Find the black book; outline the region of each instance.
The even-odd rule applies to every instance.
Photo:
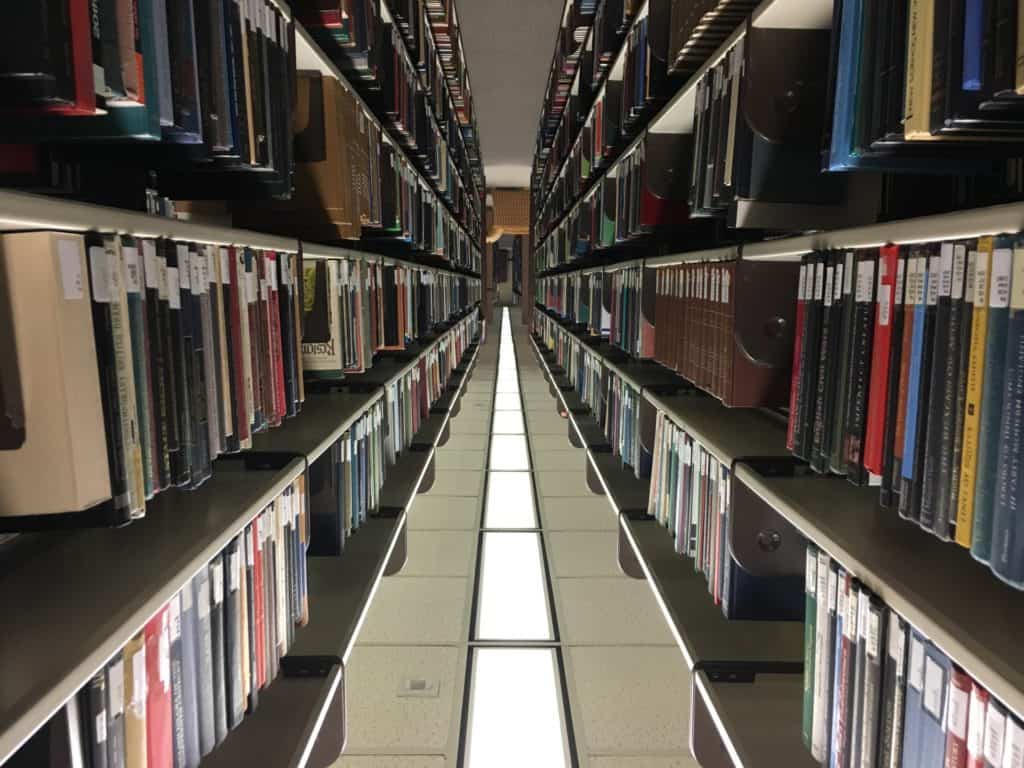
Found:
[[[175,768],[190,768],[199,764],[201,757],[199,714],[199,704],[201,681],[199,674],[199,620],[195,584],[198,577],[194,577],[181,590],[179,594],[181,603],[181,677],[180,696],[184,738],[184,764],[175,764]],[[172,677],[172,695],[174,690]]]
[[[257,19],[245,18],[245,29],[248,42],[250,83],[249,94],[252,100],[252,115],[253,123],[252,134],[255,140],[254,153],[254,165],[265,166],[269,159],[267,142],[268,130],[265,101],[264,66],[265,53],[263,35],[259,29]]]
[[[98,85],[101,79],[105,84],[104,92],[97,94],[106,97],[125,97],[125,92],[122,75],[121,62],[117,23],[118,7],[117,0],[100,0],[91,4],[94,17],[93,26],[93,40],[94,78]],[[98,28],[99,34],[100,51],[96,49],[96,34]]]
[[[182,597],[180,592],[172,598],[169,604],[169,633],[170,645],[169,652],[172,704],[172,751],[174,768],[187,768],[188,762],[186,747],[185,684],[183,664],[182,605]],[[191,589],[187,585],[185,589]]]
[[[851,599],[855,599],[855,609],[858,615],[857,622],[857,630],[851,651],[853,671],[852,686],[853,706],[848,724],[850,731],[849,765],[853,767],[861,764],[867,658],[868,631],[867,622],[868,616],[869,592],[860,584],[856,589],[851,591]]]
[[[902,352],[902,343],[904,319],[904,303],[907,269],[907,248],[902,246],[897,264],[897,275],[894,294],[894,304],[891,316],[892,323],[887,386],[889,394],[886,406],[883,451],[883,467],[880,500],[881,505],[888,508],[893,504],[894,498],[893,487],[895,450],[899,399],[898,395]]]
[[[880,723],[876,765],[880,768],[900,768],[902,761],[904,710],[906,690],[907,639],[908,625],[893,610],[886,610],[888,627],[886,634],[884,649],[885,656],[882,679]]]
[[[868,474],[863,465],[863,445],[867,422],[868,395],[871,371],[871,354],[875,317],[877,250],[873,249],[869,252],[859,254],[856,260],[855,293],[855,303],[850,331],[851,341],[850,366],[847,377],[847,398],[845,416],[843,453],[848,479],[859,485],[867,484]]]
[[[259,688],[258,684],[257,635],[257,628],[256,617],[258,612],[256,603],[257,597],[255,589],[254,566],[256,524],[255,521],[247,526],[244,534],[246,591],[248,596],[246,608],[247,612],[247,637],[249,676],[250,682],[248,699],[246,703],[246,713],[253,713],[257,707]]]
[[[949,536],[950,500],[949,494],[952,466],[953,443],[956,426],[955,407],[959,390],[960,349],[966,262],[966,248],[963,244],[943,243],[941,247],[941,273],[935,331],[935,351],[932,362],[929,405],[929,421],[926,432],[926,446],[920,519],[920,524],[942,538]]]
[[[194,8],[192,0],[166,0],[168,27],[168,47],[171,71],[171,80],[174,112],[173,123],[167,130],[171,139],[187,143],[200,143],[203,139],[202,120],[194,20]]]
[[[92,298],[92,313],[104,422],[107,439],[107,455],[110,477],[112,500],[115,509],[124,520],[130,519],[131,506],[128,482],[128,468],[125,464],[125,436],[122,432],[122,405],[119,393],[114,328],[110,301],[118,299],[111,296],[107,269],[121,267],[110,263],[103,236],[91,232],[84,235],[89,265],[90,294]]]
[[[939,289],[941,281],[941,258],[938,244],[928,244],[917,251],[923,256],[927,256],[927,265],[924,315],[920,356],[920,373],[917,387],[916,418],[913,446],[913,456],[903,456],[904,468],[902,473],[899,512],[903,518],[916,520],[920,519],[924,467],[927,444],[927,429],[931,414],[931,378],[930,374],[935,346],[935,330],[937,318]],[[912,462],[910,477],[905,470],[907,461]],[[907,417],[907,429],[911,427],[909,411]],[[912,404],[908,395],[908,412]]]
[[[212,642],[212,619],[211,614],[212,602],[210,572],[209,567],[202,567],[193,580],[192,584],[196,618],[196,628],[197,652],[195,658],[195,673],[197,697],[198,724],[200,755],[207,756],[216,745],[216,724],[214,686],[214,666]]]
[[[832,445],[832,423],[835,416],[834,406],[838,387],[834,372],[840,340],[842,309],[843,261],[840,254],[833,252],[827,257],[818,363],[817,383],[815,397],[811,466],[816,472],[828,472]]]
[[[855,252],[848,251],[843,254],[843,277],[839,342],[836,361],[834,365],[837,392],[834,410],[836,415],[833,419],[832,452],[830,459],[830,468],[835,474],[845,475],[847,471],[844,448],[846,417],[849,398],[849,375],[853,344],[853,321],[856,304],[854,291],[857,266]]]
[[[225,336],[227,360],[228,381],[223,385],[229,388],[229,400],[232,411],[230,419],[234,429],[226,437],[225,444],[227,453],[235,453],[241,449],[241,425],[237,423],[237,404],[244,395],[238,391],[236,368],[235,338],[232,332],[233,318],[237,310],[237,300],[232,296],[231,281],[231,261],[234,257],[233,249],[222,247],[220,251],[222,284],[221,288],[225,325]]]
[[[189,488],[197,488],[212,475],[212,466],[210,450],[209,417],[207,398],[207,376],[213,373],[206,370],[204,322],[202,306],[203,302],[202,293],[205,288],[208,292],[208,283],[204,286],[205,279],[201,265],[202,256],[195,243],[179,247],[179,261],[185,256],[182,248],[187,249],[187,262],[188,282],[186,286],[184,267],[182,273],[182,312],[185,319],[184,328],[187,333],[185,341],[186,353],[191,352],[189,391],[191,397],[192,431],[191,480]]]
[[[228,50],[228,59],[231,71],[230,93],[234,106],[233,115],[235,126],[235,145],[232,152],[244,162],[248,162],[250,155],[249,126],[249,114],[247,104],[247,93],[245,79],[245,62],[243,50],[243,22],[239,3],[234,0],[224,0],[226,11],[226,39]]]
[[[196,4],[195,31],[199,88],[204,142],[212,153],[223,153],[232,149],[230,138],[230,122],[227,104],[227,75],[224,45],[225,38],[224,9],[222,3],[215,1]]]
[[[825,264],[827,257],[823,254],[815,254],[808,263],[809,273],[807,279],[809,294],[804,307],[806,329],[803,339],[802,350],[801,378],[797,391],[798,430],[795,435],[794,454],[806,460],[810,460],[813,446],[813,413],[819,368],[819,360],[824,307]]]
[[[946,534],[951,539],[955,538],[963,446],[963,439],[970,353],[970,343],[973,325],[974,305],[974,277],[976,256],[976,242],[971,241],[964,246],[967,251],[964,282],[963,299],[958,312],[958,304],[954,302],[951,313],[951,330],[956,314],[960,315],[959,336],[956,342],[958,351],[956,365],[956,391],[953,403],[954,415],[954,424],[946,506],[948,516]],[[941,537],[942,532],[937,531]]]
[[[169,487],[171,474],[168,440],[168,426],[171,420],[167,389],[165,335],[162,330],[160,315],[160,286],[161,274],[166,275],[166,266],[154,240],[140,240],[140,247],[145,277],[145,292],[146,326],[148,330],[147,348],[149,356],[149,367],[152,390],[153,416],[151,426],[155,448],[153,458],[155,491]]]
[[[840,660],[836,651],[838,605],[839,605],[838,593],[843,587],[838,561],[830,560],[827,582],[828,586],[828,613],[826,633],[825,654],[823,665],[825,672],[825,695],[823,699],[825,703],[825,733],[824,744],[829,745],[833,743],[836,724],[834,716],[835,703],[840,691],[835,687],[836,677],[836,667]]]
[[[106,734],[107,768],[124,768],[126,759],[125,746],[125,688],[124,665],[120,650],[105,667],[107,700],[106,705],[107,720]]]
[[[190,324],[190,303],[185,310],[181,285],[181,269],[187,269],[187,246],[177,244],[170,240],[163,240],[167,266],[168,326],[170,339],[171,361],[168,370],[173,379],[174,403],[176,414],[176,429],[178,450],[171,453],[171,471],[174,484],[180,486],[188,485],[191,480],[191,461],[193,453],[193,422],[190,389],[192,357],[190,344],[186,346],[185,326]],[[179,255],[184,255],[186,259],[185,265],[179,262]]]
[[[107,683],[105,670],[100,670],[89,681],[86,686],[80,693],[80,709],[83,715],[83,736],[87,741],[87,765],[91,768],[106,768],[108,763],[107,758],[106,732],[107,720]]]
[[[68,5],[66,0],[46,0],[42,2],[9,4],[5,9],[4,24],[0,29],[0,44],[6,53],[0,67],[0,96],[7,107],[30,107],[73,104],[75,100],[75,80],[70,48],[67,44],[69,33]]]
[[[241,619],[240,614],[241,606],[240,591],[243,569],[241,537],[235,537],[227,546],[224,553],[225,570],[224,601],[224,643],[225,689],[227,728],[233,729],[241,723],[245,712],[245,701],[243,685],[243,675],[242,640],[239,633]]]
[[[225,654],[226,646],[225,637],[226,633],[224,605],[225,587],[224,557],[222,552],[214,558],[209,567],[210,595],[210,637],[212,664],[213,719],[215,741],[218,745],[226,738],[228,730],[226,686],[227,671]]]
[[[883,670],[885,666],[886,650],[888,609],[875,595],[868,595],[865,611],[864,654],[863,683],[861,693],[861,704],[859,750],[860,765],[881,765],[874,760],[879,753],[883,702]]]

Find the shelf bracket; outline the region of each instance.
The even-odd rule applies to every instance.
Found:
[[[383,573],[384,576],[392,576],[398,574],[404,566],[406,562],[408,554],[407,535],[407,525],[403,523],[397,537],[389,559],[385,566]]]
[[[628,539],[621,523],[618,532],[618,541],[617,545],[618,565],[623,574],[631,578],[641,580],[646,578],[642,567],[637,557],[632,545]]]

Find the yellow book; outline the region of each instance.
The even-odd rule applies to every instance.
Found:
[[[932,81],[934,25],[934,10],[935,0],[911,0],[909,8],[904,117],[904,135],[907,140],[935,139],[930,130],[930,116]]]
[[[963,547],[970,548],[973,525],[973,508],[984,375],[988,311],[988,290],[993,244],[993,237],[979,237],[975,261],[973,317],[971,331],[961,464],[960,480],[957,503],[955,541]]]

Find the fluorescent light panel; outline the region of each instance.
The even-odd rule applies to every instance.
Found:
[[[482,547],[475,639],[506,641],[553,641],[553,629],[549,613],[540,539],[540,534],[532,532],[483,532]]]
[[[529,471],[530,467],[526,439],[524,435],[492,435],[490,449],[490,470],[509,471]]]
[[[511,410],[516,411],[521,409],[521,401],[518,393],[498,393],[495,397],[495,402],[494,404],[495,410]]]
[[[466,749],[466,768],[567,768],[569,763],[565,721],[561,700],[557,660],[553,649],[478,648],[474,650]]]
[[[492,426],[492,434],[505,434],[520,435],[525,433],[523,417],[521,411],[495,411]]]
[[[538,523],[535,510],[531,476],[529,472],[491,472],[488,476],[488,489],[485,503],[484,524],[485,528],[519,528],[530,529],[538,527]]]

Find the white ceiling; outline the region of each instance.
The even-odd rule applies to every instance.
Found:
[[[476,111],[487,184],[491,187],[527,187],[537,131],[539,112],[554,48],[563,0],[459,0],[458,12]]]

